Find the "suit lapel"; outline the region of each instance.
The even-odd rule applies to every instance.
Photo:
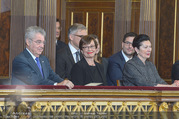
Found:
[[[69,56],[67,56],[71,63],[74,64],[75,64],[75,62],[71,51],[68,45],[67,50],[67,55]]]
[[[27,60],[32,68],[36,71],[35,72],[39,73],[41,76],[41,73],[36,63],[28,51],[25,49],[24,52],[25,57],[26,55]]]
[[[122,55],[122,51],[120,51],[119,56],[120,57],[123,64],[123,66],[126,62],[124,56]]]
[[[98,64],[95,62],[97,69],[99,73],[102,78],[103,82],[103,86],[104,84],[105,86],[106,80],[103,74],[105,73],[102,73],[102,69],[103,71],[105,70],[100,68],[100,64]]]

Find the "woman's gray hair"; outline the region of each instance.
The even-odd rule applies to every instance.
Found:
[[[68,32],[68,38],[70,41],[70,36],[69,38],[70,35],[75,33],[79,30],[87,30],[85,26],[82,24],[77,23],[73,24],[73,25],[69,27]]]
[[[45,39],[46,33],[47,32],[43,31],[45,30],[40,27],[36,26],[31,26],[27,28],[25,32],[25,42],[27,39],[32,40],[34,38],[37,33],[39,33],[44,36]]]

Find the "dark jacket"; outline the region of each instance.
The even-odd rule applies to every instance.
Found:
[[[51,69],[50,64],[47,58],[46,57],[41,55],[40,57],[39,57],[43,72],[43,76],[45,77],[42,77],[41,73],[36,63],[28,51],[25,49],[24,51],[14,58],[12,65],[12,84],[15,85],[54,85],[54,83],[58,83],[64,80],[61,78]]]
[[[108,85],[112,85],[117,86],[117,81],[115,80],[122,80],[123,70],[124,66],[126,62],[122,54],[122,51],[119,52],[111,56],[108,60],[108,64],[107,77]]]
[[[60,50],[67,46],[63,41],[59,40],[57,40],[56,47],[56,53]]]
[[[71,79],[70,74],[71,69],[72,67],[75,63],[75,62],[70,49],[68,45],[66,46],[68,47],[66,47],[61,50],[57,52],[56,59],[56,73],[61,77],[64,79],[67,78],[70,80]]]
[[[89,83],[102,83],[102,85],[107,85],[106,79],[104,73],[104,69],[102,65],[96,62],[95,63],[97,70],[102,79],[102,82],[96,82],[96,77],[94,77],[94,75],[90,69],[90,67],[85,59],[86,58],[82,58],[78,63],[74,64],[73,68],[72,66],[71,75],[71,80],[74,84],[75,85],[85,85]]]

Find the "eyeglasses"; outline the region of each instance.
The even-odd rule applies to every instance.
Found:
[[[129,46],[130,45],[132,45],[132,43],[127,41],[126,42],[124,41],[125,44]]]
[[[80,35],[73,34],[73,35],[81,38],[85,35]]]
[[[94,46],[96,45],[91,45],[93,46],[86,46],[82,47],[84,50],[93,49],[97,48]]]
[[[58,27],[58,31],[59,29],[61,32],[62,28],[63,27]]]
[[[39,40],[36,41],[32,40],[34,42],[38,45],[43,44],[45,45],[46,43],[46,41],[43,42]]]

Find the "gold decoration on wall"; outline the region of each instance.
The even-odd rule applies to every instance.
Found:
[[[89,15],[87,11],[86,14],[86,23],[87,35],[88,33],[88,19]]]
[[[101,54],[100,54],[102,58],[103,50],[103,36],[104,24],[104,12],[102,12],[101,23]]]
[[[175,52],[176,48],[176,42],[177,32],[176,34],[177,28],[177,0],[175,0],[175,12],[174,25],[174,41],[173,54],[173,65],[175,63],[176,55],[175,56],[176,50]]]
[[[73,12],[71,12],[71,25],[73,25]]]

